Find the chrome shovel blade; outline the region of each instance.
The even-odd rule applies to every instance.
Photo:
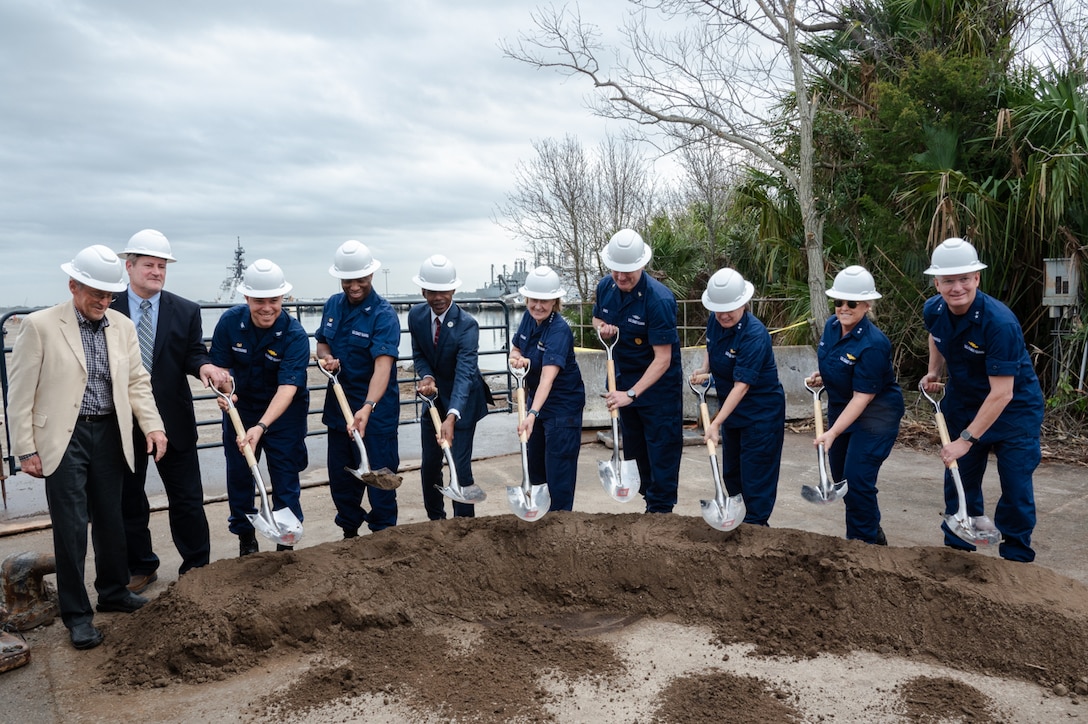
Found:
[[[725,499],[724,505],[716,499],[712,500],[700,500],[701,512],[704,519],[713,529],[724,531],[731,531],[742,523],[746,513],[746,508],[741,495],[736,495]]]
[[[634,461],[622,461],[619,465],[620,469],[618,473],[615,464],[611,461],[598,461],[599,476],[604,490],[617,502],[626,503],[633,499],[639,488],[639,483],[637,465]],[[630,480],[632,466],[634,470],[635,483],[633,485]]]
[[[445,496],[457,502],[468,504],[477,504],[486,500],[486,492],[481,488],[475,484],[463,487],[451,481],[451,484],[445,487],[435,486]]]
[[[295,514],[288,508],[273,511],[258,468],[254,465],[251,469],[261,500],[261,506],[259,512],[252,514],[246,514],[248,519],[255,530],[266,538],[281,545],[293,546],[301,540],[303,533],[303,526]]]
[[[538,521],[549,511],[551,503],[550,492],[545,484],[531,485],[527,491],[520,486],[507,486],[507,498],[510,509],[518,518],[530,522]]]
[[[992,522],[987,516],[972,517],[968,516],[959,517],[955,514],[944,515],[944,521],[948,529],[961,540],[979,547],[988,547],[1000,544],[1001,540],[1001,535]]]

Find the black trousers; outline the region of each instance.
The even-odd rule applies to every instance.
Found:
[[[56,471],[46,478],[45,490],[52,523],[59,605],[63,622],[68,627],[92,621],[93,613],[84,581],[87,550],[87,530],[90,523],[96,570],[95,587],[99,601],[120,601],[128,596],[129,573],[126,562],[126,546],[121,510],[122,477],[127,468],[122,449],[116,416],[110,415],[94,421],[77,422],[65,453]]]
[[[179,568],[179,575],[193,568],[208,565],[210,558],[210,542],[209,525],[204,508],[204,499],[198,452],[195,445],[188,450],[179,450],[172,444],[168,444],[166,453],[156,464],[168,501],[168,512],[171,535],[182,562]],[[122,506],[128,554],[128,569],[132,575],[147,575],[157,570],[161,562],[153,549],[149,527],[150,509],[145,490],[146,478],[150,456],[144,453],[146,446],[146,435],[134,423],[135,472],[126,472],[123,483]]]

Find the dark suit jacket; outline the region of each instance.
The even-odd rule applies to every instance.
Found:
[[[420,378],[428,376],[434,377],[438,390],[439,410],[443,418],[452,407],[461,413],[460,424],[474,424],[487,414],[487,400],[490,395],[478,366],[479,326],[475,319],[454,303],[447,312],[436,349],[433,340],[434,333],[429,305],[425,303],[412,306],[408,316],[408,327],[411,337],[415,372]]]
[[[151,376],[153,395],[171,445],[179,450],[190,450],[196,445],[197,435],[191,390],[186,376],[191,375],[199,379],[199,367],[211,361],[202,338],[202,323],[199,305],[164,290],[161,294],[153,355]],[[110,307],[130,316],[128,289],[117,295]]]

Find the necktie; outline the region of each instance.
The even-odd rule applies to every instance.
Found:
[[[137,331],[141,357],[143,365],[148,372],[151,372],[154,341],[154,331],[152,326],[151,311],[151,303],[147,300],[143,300],[140,305],[141,312],[141,316]]]
[[[435,319],[434,344],[437,348],[441,326],[441,319],[437,317]]]

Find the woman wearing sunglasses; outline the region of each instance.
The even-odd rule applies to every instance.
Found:
[[[868,317],[871,301],[880,298],[872,274],[856,264],[841,271],[826,294],[834,300],[835,316],[828,320],[818,347],[819,371],[806,381],[813,387],[823,386],[827,390],[829,429],[813,443],[825,445],[833,480],[849,482],[845,498],[846,538],[882,545],[887,544],[880,522],[876,484],[880,467],[893,447],[904,411],[903,395],[893,372],[891,342]]]

